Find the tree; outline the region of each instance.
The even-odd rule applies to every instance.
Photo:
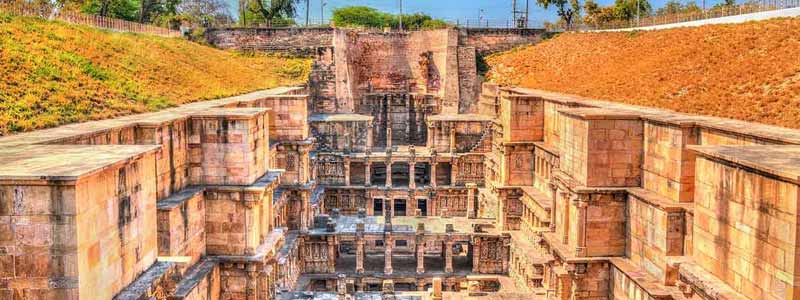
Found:
[[[571,29],[575,19],[580,16],[580,5],[579,0],[536,0],[537,4],[543,8],[547,9],[552,6],[555,6],[557,10],[557,13],[564,22],[567,30]]]
[[[637,16],[642,17],[646,17],[650,15],[652,11],[652,8],[650,4],[647,0],[615,0],[615,7],[618,19],[620,19],[629,21],[635,19]]]
[[[694,2],[688,2],[683,4],[676,0],[671,0],[666,3],[664,7],[658,9],[655,14],[658,15],[686,14],[687,13],[697,13],[703,10]]]
[[[160,16],[167,15],[175,15],[177,11],[177,7],[181,2],[181,0],[140,0],[139,18],[139,22],[144,23],[149,23],[154,19]]]
[[[400,16],[379,11],[373,8],[364,6],[350,6],[339,8],[334,10],[332,20],[334,25],[341,28],[351,27],[360,28],[381,28],[385,27],[398,28],[400,21]],[[423,13],[403,14],[402,16],[403,28],[416,29],[437,29],[452,26],[443,20],[435,19],[428,15]]]
[[[268,26],[272,26],[273,22],[277,19],[281,19],[285,20],[295,17],[297,9],[297,6],[300,2],[300,0],[252,0],[252,5],[248,5],[248,8],[253,12],[260,14],[260,15]]]
[[[584,9],[586,12],[586,16],[584,17],[584,21],[586,24],[590,24],[596,27],[600,27],[607,24],[617,21],[621,20],[618,14],[618,9],[614,6],[610,6],[600,7],[595,1],[591,0],[587,0],[584,5]]]
[[[177,7],[177,15],[175,20],[180,21],[187,21],[194,24],[199,24],[204,26],[213,25],[220,25],[229,23],[233,20],[228,11],[226,3],[222,0],[182,0],[180,4]]]
[[[86,0],[81,7],[81,11],[88,14],[92,14],[132,21],[138,20],[139,2],[136,0]]]

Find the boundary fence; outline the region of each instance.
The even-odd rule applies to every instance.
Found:
[[[586,24],[587,23],[573,25],[572,31],[595,30],[607,30],[633,28],[672,24],[719,18],[755,13],[800,7],[800,0],[762,0],[755,2],[751,2],[735,5],[718,7],[691,13],[686,13],[662,15],[654,15],[631,20]],[[563,26],[557,25],[546,28],[550,30],[564,30]]]
[[[4,12],[19,16],[37,17],[49,20],[57,20],[74,24],[91,26],[104,29],[121,32],[128,32],[155,35],[165,37],[181,37],[181,32],[176,30],[145,24],[112,18],[69,11],[62,11],[55,7],[47,5],[39,5],[17,2],[4,2],[0,1],[0,12]]]

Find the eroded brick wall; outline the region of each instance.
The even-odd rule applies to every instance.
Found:
[[[308,55],[313,53],[317,47],[331,46],[332,42],[333,29],[329,28],[213,28],[207,30],[205,36],[207,41],[211,44],[222,49],[245,50],[278,51],[288,51],[302,54],[306,50]]]

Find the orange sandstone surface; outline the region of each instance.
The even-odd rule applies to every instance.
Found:
[[[715,25],[654,31],[588,33],[565,33],[536,45],[490,56],[487,60],[491,68],[488,75],[489,80],[501,84],[566,93],[644,106],[664,108],[686,113],[709,115],[757,122],[800,129],[800,17],[727,25]]]

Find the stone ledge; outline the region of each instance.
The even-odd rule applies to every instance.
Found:
[[[758,171],[787,180],[796,184],[800,184],[800,146],[688,146],[688,149],[694,151],[700,156],[718,160]]]
[[[604,108],[572,108],[570,109],[562,109],[557,111],[560,113],[569,116],[585,120],[637,120],[641,119],[638,114],[622,111]]]
[[[647,273],[638,269],[629,259],[621,258],[610,258],[609,262],[650,296],[656,299],[671,299],[671,292],[664,289],[662,284],[658,280]]]
[[[41,145],[15,152],[0,154],[0,181],[25,180],[71,181],[98,173],[105,169],[137,159],[145,155],[158,151],[160,147],[153,145]]]
[[[694,203],[678,203],[656,193],[642,188],[628,188],[627,191],[629,195],[634,197],[665,212],[681,212],[693,210]]]
[[[198,186],[188,187],[181,190],[180,192],[172,194],[172,195],[164,199],[157,201],[156,205],[158,210],[169,210],[187,201],[195,196],[204,192],[206,190],[202,187]]]
[[[714,276],[692,262],[687,262],[680,264],[679,273],[681,281],[690,285],[693,290],[705,296],[704,299],[723,300],[747,300],[748,298],[735,291],[729,286]]]
[[[162,280],[172,280],[171,275],[179,273],[177,264],[170,262],[161,262],[159,261],[154,263],[151,267],[137,277],[137,279],[116,295],[113,299],[116,300],[145,300],[155,296],[157,290],[158,290]]]
[[[599,107],[624,111],[637,114],[644,120],[651,120],[683,127],[693,125],[699,127],[715,129],[729,133],[769,140],[781,144],[800,144],[800,130],[725,118],[686,114],[664,109],[640,106],[591,98],[533,89],[519,88],[503,88],[503,90],[521,94],[534,95],[541,97],[546,101],[559,103],[571,106]]]
[[[206,258],[188,270],[184,277],[177,285],[173,295],[168,299],[183,299],[188,296],[207,275],[213,272],[218,263],[211,259]]]
[[[222,117],[228,119],[243,119],[245,120],[268,113],[272,109],[268,108],[213,108],[199,112],[191,113],[190,117],[194,119],[216,119]]]

